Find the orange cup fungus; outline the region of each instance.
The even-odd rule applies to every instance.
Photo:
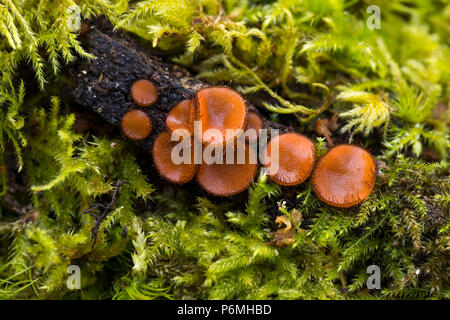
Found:
[[[196,133],[197,137],[201,139],[202,143],[206,145],[211,144],[225,144],[226,142],[234,140],[245,127],[247,115],[247,106],[245,101],[240,94],[233,90],[225,87],[211,87],[202,89],[198,91],[195,98],[196,120],[201,122],[202,126],[202,132]],[[232,130],[233,134],[227,136],[227,129]],[[214,128],[214,131],[209,130]],[[207,133],[213,133],[208,135]]]
[[[193,133],[194,117],[195,112],[192,104],[192,100],[183,100],[171,109],[168,114],[166,120],[166,126],[170,133],[174,132],[181,129],[186,130],[191,137]]]
[[[359,147],[352,145],[339,145],[329,150],[318,162],[314,170],[312,177],[312,182],[313,188],[317,196],[324,202],[335,207],[346,208],[351,207],[360,203],[368,197],[373,190],[376,178],[376,164],[374,159],[370,153]]]
[[[246,137],[246,141],[255,141],[258,137],[260,130],[264,128],[264,126],[263,122],[259,116],[255,113],[251,112],[248,113],[246,128],[246,131],[249,130],[248,133],[249,133]]]
[[[258,167],[256,161],[256,152],[246,144],[235,144],[238,145],[232,151],[228,150],[223,154],[223,163],[201,164],[197,173],[197,181],[202,188],[209,193],[218,196],[233,196],[247,189],[253,181],[256,175]],[[234,152],[234,160],[232,164],[226,164],[226,152]],[[239,147],[242,153],[244,161],[238,162],[237,158]]]
[[[163,178],[172,183],[181,184],[189,182],[194,176],[197,170],[197,166],[194,164],[193,157],[193,148],[191,148],[191,160],[187,163],[174,164],[172,160],[172,150],[179,142],[175,141],[171,141],[171,135],[167,132],[162,132],[155,140],[152,151],[154,163],[158,172]]]
[[[142,111],[137,109],[133,109],[125,114],[122,119],[121,123],[121,127],[124,134],[129,138],[136,141],[144,139],[148,137],[152,130],[152,123],[149,117],[146,113]]]
[[[297,133],[285,133],[275,137],[268,143],[266,151],[266,160],[265,167],[269,169],[269,177],[278,184],[286,186],[292,186],[297,185],[305,181],[311,175],[316,158],[316,152],[315,147],[311,140]],[[278,143],[278,158],[276,153],[272,154],[272,148],[275,148],[275,143]],[[278,166],[273,166],[273,161],[278,161]]]
[[[156,86],[149,80],[142,79],[134,82],[131,88],[131,96],[133,100],[138,106],[142,107],[146,107],[151,105],[155,103],[158,99],[158,90]]]

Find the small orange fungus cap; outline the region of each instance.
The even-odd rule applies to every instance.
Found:
[[[374,159],[370,153],[359,147],[351,145],[339,145],[329,150],[318,162],[312,176],[312,182],[313,188],[317,196],[324,202],[335,207],[347,208],[359,204],[369,196],[375,186],[376,176],[376,165]]]
[[[316,158],[316,152],[315,147],[311,140],[302,135],[295,133],[285,133],[275,137],[268,143],[265,167],[269,169],[269,177],[278,184],[288,186],[292,186],[297,185],[305,181],[310,175],[313,169]],[[278,158],[275,147],[278,143]],[[275,162],[278,161],[278,166]]]
[[[144,139],[148,137],[152,130],[152,123],[149,117],[146,113],[142,111],[137,109],[133,109],[125,114],[122,119],[121,123],[121,127],[124,134],[129,138],[136,141]]]
[[[171,135],[167,132],[162,132],[156,139],[154,143],[152,152],[153,154],[153,160],[157,170],[163,178],[172,183],[181,184],[189,182],[194,176],[198,167],[194,164],[193,149],[192,144],[189,149],[191,153],[190,160],[186,163],[175,164],[172,160],[172,149],[180,143],[184,143],[186,142],[171,141]]]
[[[202,127],[202,143],[206,145],[209,144],[224,144],[229,141],[235,139],[238,135],[240,130],[244,130],[247,116],[247,105],[241,95],[232,89],[224,87],[210,87],[198,91],[195,98],[196,110],[196,120],[201,121]],[[205,135],[205,131],[211,129],[215,129],[221,135]],[[235,131],[233,135],[226,137],[226,129]]]
[[[192,105],[192,100],[183,100],[178,104],[171,109],[168,114],[166,120],[166,125],[170,133],[172,133],[176,130],[181,129],[187,130],[191,136],[193,133],[194,112],[194,108]]]
[[[201,164],[197,173],[197,181],[202,188],[209,193],[218,196],[233,196],[247,189],[253,181],[257,173],[256,152],[245,144],[238,144],[239,147],[234,150],[235,154],[233,164],[226,164],[225,153],[222,165],[218,163],[209,164],[203,163]],[[245,152],[244,162],[240,164],[237,161],[238,148],[241,148],[241,152]]]
[[[246,136],[246,141],[253,141],[257,139],[259,135],[260,130],[264,128],[264,126],[263,122],[260,117],[260,116],[255,113],[249,111],[247,119],[246,130],[251,129],[255,130],[255,132],[249,132],[252,134],[248,136]]]
[[[152,82],[148,80],[142,79],[143,80],[138,80],[134,82],[131,88],[131,95],[133,100],[138,106],[145,107],[149,106],[153,104],[157,101],[158,97],[158,90],[156,86]]]

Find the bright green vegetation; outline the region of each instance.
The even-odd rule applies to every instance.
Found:
[[[311,0],[155,0],[135,1],[129,5],[127,0],[0,0],[0,198],[12,195],[10,176],[24,175],[27,189],[18,201],[23,205],[23,217],[0,204],[0,298],[145,299],[169,298],[242,299],[449,298],[450,186],[448,173],[450,72],[450,3],[446,0],[381,0],[377,1]],[[325,117],[336,111],[350,140],[358,137],[388,167],[380,170],[374,193],[361,206],[348,210],[334,209],[318,201],[307,180],[299,189],[296,201],[284,202],[280,189],[261,175],[244,200],[213,201],[204,198],[190,199],[189,190],[161,190],[141,172],[132,143],[76,134],[73,128],[75,117],[59,99],[68,79],[61,67],[77,59],[93,59],[82,48],[77,39],[81,16],[89,18],[105,13],[116,27],[135,34],[148,47],[158,46],[170,56],[171,61],[185,66],[208,83],[229,82],[243,92],[268,97],[260,107],[275,120],[288,119],[306,134],[313,136],[312,126],[319,115]],[[291,217],[294,209],[301,214],[302,223],[295,225],[294,242],[287,247],[271,246],[274,205],[279,214]],[[96,243],[92,247],[91,232],[96,220],[82,212],[92,203],[110,201],[117,180],[126,181],[112,209],[100,226]],[[83,289],[71,291],[66,288],[67,267],[73,263],[81,267]],[[382,290],[366,290],[367,266],[381,266]],[[381,10],[381,29],[370,30],[366,24],[369,4],[377,4]],[[153,209],[137,216],[134,211],[137,200],[149,203]],[[420,157],[425,150],[440,160],[430,163]],[[318,148],[322,154],[326,148],[322,138],[316,138]],[[16,168],[8,165],[15,157]]]

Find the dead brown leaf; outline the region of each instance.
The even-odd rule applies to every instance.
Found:
[[[270,242],[270,244],[275,246],[282,247],[294,244],[295,238],[296,228],[291,224],[299,225],[302,220],[302,215],[298,210],[294,209],[291,212],[292,221],[287,215],[278,216],[275,220],[279,228],[278,230],[274,232],[274,238]]]

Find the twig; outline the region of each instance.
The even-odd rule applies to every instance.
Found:
[[[99,229],[102,222],[109,212],[110,212],[116,201],[119,193],[119,187],[127,182],[125,181],[118,180],[115,186],[115,189],[110,202],[106,206],[100,203],[91,204],[88,208],[83,211],[83,214],[89,213],[90,216],[96,220],[93,228],[91,229],[92,235],[91,234],[92,248],[93,248],[96,242]],[[94,214],[93,212],[100,208],[103,212],[99,215]]]

